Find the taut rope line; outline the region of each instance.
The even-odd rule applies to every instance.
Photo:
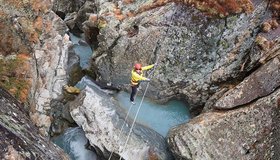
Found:
[[[132,124],[127,138],[123,148],[124,151],[125,149],[127,144],[129,140],[130,136],[132,132],[132,130],[134,126],[140,110],[144,99],[147,91],[149,87],[150,82],[148,82],[148,83],[145,90],[140,103],[137,111]],[[155,71],[155,67],[151,72],[148,77]],[[156,60],[156,64],[158,61],[158,57]],[[119,160],[121,160],[122,157],[120,156]],[[120,150],[119,153],[121,152]]]
[[[124,121],[121,128],[120,132],[118,136],[119,142],[120,140],[120,136],[124,127],[126,121],[128,117],[130,112],[133,105],[134,104],[131,104],[127,113]],[[138,108],[138,110],[136,116],[137,116],[143,101],[145,95],[148,88],[147,88],[149,84],[149,81],[148,84],[146,88],[141,102]],[[109,160],[111,159],[113,154],[113,150],[112,150],[108,159]],[[146,77],[150,77],[154,71],[155,70],[154,68],[151,73],[148,73],[150,74]],[[135,117],[132,125],[131,128],[134,128],[133,127],[136,119]],[[136,99],[138,93],[138,91],[135,96]],[[156,64],[158,61],[158,57],[156,60]],[[119,153],[120,151],[120,144],[119,146]],[[130,132],[129,134],[131,134],[131,131]],[[128,135],[129,138],[130,135]],[[133,129],[131,129],[129,129],[131,130]]]

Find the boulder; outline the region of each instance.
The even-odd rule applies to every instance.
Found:
[[[90,143],[90,145],[94,147],[98,155],[107,159],[109,158],[111,153],[115,153],[112,155],[115,159],[120,156],[127,160],[131,159],[136,160],[149,159],[153,157],[164,160],[170,160],[172,157],[169,151],[166,143],[164,137],[152,130],[140,124],[135,123],[128,142],[127,143],[126,148],[123,148],[129,133],[130,128],[132,124],[132,119],[128,118],[125,122],[124,120],[126,115],[123,109],[121,109],[116,100],[111,96],[92,83],[91,88],[87,86],[74,101],[69,103],[71,115],[77,124],[82,127]]]
[[[279,105],[280,89],[277,89],[271,94],[242,107],[228,111],[213,111],[202,114],[192,119],[187,123],[179,126],[171,130],[168,135],[168,143],[177,160],[178,159],[190,159],[194,160],[205,159],[225,159],[229,160],[238,159],[275,159],[279,158],[279,145],[278,141],[280,137],[279,122],[280,122],[279,111]]]
[[[214,107],[218,109],[229,109],[246,104],[253,101],[254,100],[264,96],[268,95],[274,91],[275,89],[279,87],[280,83],[280,62],[278,57],[276,57],[265,64],[259,68],[253,73],[232,89],[228,91],[215,103]]]
[[[230,15],[223,19],[215,18],[207,16],[194,7],[178,3],[169,3],[123,19],[117,19],[120,13],[125,16],[128,11],[132,11],[144,5],[143,3],[138,2],[127,4],[118,3],[118,5],[108,2],[100,3],[98,11],[99,19],[97,26],[99,26],[98,45],[98,49],[96,50],[92,68],[99,76],[100,81],[104,81],[123,88],[129,89],[130,72],[135,62],[139,62],[145,65],[155,63],[158,57],[158,65],[151,77],[152,81],[147,96],[160,102],[165,102],[172,98],[184,98],[189,104],[192,109],[198,106],[202,106],[213,93],[217,92],[223,88],[221,84],[233,79],[239,80],[244,78],[244,73],[247,73],[255,67],[258,60],[251,57],[247,53],[251,47],[257,34],[261,20],[266,10],[267,2],[255,0],[253,13],[249,14],[242,13],[238,14]],[[243,70],[239,67],[244,65]]]

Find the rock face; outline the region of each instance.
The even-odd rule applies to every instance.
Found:
[[[82,23],[88,19],[90,13],[95,13],[96,11],[96,7],[94,1],[80,0],[71,0],[70,2],[66,0],[55,0],[54,3],[52,10],[56,13],[63,19],[65,20],[65,22],[70,30],[74,32],[80,32],[84,30],[83,28],[83,24]]]
[[[77,12],[80,8],[85,2],[85,0],[69,0],[71,1],[54,0],[53,3],[52,10],[62,18],[66,16],[66,14],[74,12]]]
[[[46,135],[48,134],[47,132],[50,126],[50,117],[47,112],[50,110],[51,100],[59,98],[62,94],[62,86],[66,84],[67,80],[67,76],[66,72],[67,68],[68,52],[68,48],[70,44],[69,38],[67,35],[63,37],[55,30],[59,28],[53,28],[50,32],[43,35],[43,39],[42,47],[35,49],[34,58],[34,82],[33,84],[36,85],[31,92],[33,93],[30,98],[34,100],[34,105],[30,107],[34,107],[36,111],[31,115],[32,120],[36,123],[37,126],[42,127],[42,133]],[[56,23],[55,19],[59,21],[61,26],[62,22],[58,16],[57,16],[52,12],[45,16],[48,22],[52,22],[54,26]],[[43,118],[43,121],[39,121],[37,120]],[[51,36],[48,38],[44,37],[46,36]]]
[[[108,82],[118,87],[129,89],[129,74],[135,62],[140,62],[144,65],[154,63],[158,57],[158,65],[152,77],[151,86],[147,95],[159,101],[166,101],[172,98],[185,98],[192,108],[204,105],[207,101],[211,111],[202,114],[189,122],[170,131],[168,140],[172,151],[177,159],[275,159],[279,158],[279,119],[279,55],[279,41],[273,55],[266,52],[274,43],[260,37],[254,42],[263,18],[267,15],[267,6],[270,1],[252,0],[254,8],[250,14],[241,12],[246,9],[241,7],[240,12],[227,11],[227,13],[238,13],[221,19],[208,17],[197,8],[179,3],[166,3],[162,5],[154,6],[152,1],[111,1],[107,0],[85,1],[81,0],[78,5],[73,7],[71,2],[64,5],[57,4],[57,12],[71,12],[83,3],[82,9],[72,15],[73,21],[69,20],[68,26],[84,29],[86,34],[87,40],[91,42],[98,38],[98,48],[93,59],[93,68],[101,82]],[[52,100],[60,98],[62,87],[66,82],[69,39],[65,34],[67,28],[59,17],[52,12],[50,0],[33,1],[25,0],[0,1],[0,37],[0,55],[6,59],[11,55],[28,55],[26,59],[30,65],[32,84],[31,89],[23,93],[30,93],[30,115],[32,120],[40,129],[41,134],[48,135],[51,119],[49,112]],[[163,138],[155,132],[139,124],[136,125],[127,146],[123,151],[120,147],[128,135],[128,129],[131,124],[131,119],[125,123],[124,131],[120,132],[125,116],[111,96],[105,94],[97,89],[86,88],[74,102],[70,103],[72,109],[71,113],[76,122],[84,129],[91,145],[95,147],[96,151],[105,158],[109,157],[110,151],[114,152],[114,158],[121,156],[126,159],[172,159]],[[9,159],[14,156],[18,159],[35,159],[32,155],[42,155],[42,159],[53,159],[43,147],[48,145],[36,138],[27,131],[35,131],[28,125],[21,135],[17,135],[22,123],[17,121],[18,113],[14,112],[5,112],[12,107],[4,98],[2,105],[6,107],[0,123],[2,135],[6,135],[4,147],[8,151],[4,158]],[[31,144],[30,139],[44,145],[35,145],[38,149],[33,146],[35,151],[26,150],[24,145]],[[54,159],[63,159],[59,153],[54,153]],[[21,148],[16,147],[13,142],[18,142]],[[259,51],[255,48],[263,48],[265,52]],[[277,39],[279,30],[274,30]],[[180,2],[175,0],[163,2]],[[274,36],[268,36],[270,41]],[[262,66],[254,72],[257,66]],[[224,3],[221,1],[210,1],[215,2]],[[214,111],[218,108],[224,110]],[[240,85],[234,86],[241,81]],[[224,87],[229,84],[233,86]],[[8,81],[4,76],[4,81]],[[211,99],[215,101],[210,103]]]
[[[169,152],[164,138],[160,135],[154,131],[141,125],[136,123],[130,136],[130,139],[127,144],[126,148],[123,148],[130,129],[132,122],[131,118],[124,122],[125,117],[124,112],[118,105],[116,100],[115,100],[109,95],[108,95],[95,86],[95,89],[90,88],[87,86],[80,94],[77,99],[69,104],[72,116],[78,125],[82,127],[85,132],[86,137],[89,139],[90,144],[94,147],[98,154],[107,159],[109,158],[111,152],[115,152],[114,153],[113,159],[117,159],[118,155],[122,156],[125,159],[130,160],[135,160],[150,159],[153,157],[156,159],[168,160],[172,159]],[[121,133],[121,128],[123,129]]]
[[[235,87],[227,92],[215,103],[215,107],[219,109],[229,109],[246,104],[256,99],[267,95],[274,91],[275,89],[279,87],[280,83],[280,63],[278,58],[274,58],[274,59],[270,61],[263,66],[261,67],[251,75],[248,77]]]
[[[195,8],[180,4],[171,3],[136,15],[129,18],[120,19],[120,15],[126,16],[130,10],[135,10],[144,4],[139,2],[125,4],[127,3],[120,3],[116,4],[103,1],[99,3],[98,21],[92,23],[99,27],[100,31],[98,36],[99,46],[95,53],[93,70],[95,69],[101,80],[110,82],[114,85],[124,87],[129,87],[129,74],[135,62],[140,62],[144,65],[154,63],[157,57],[159,57],[158,65],[152,78],[151,87],[149,89],[148,96],[159,101],[166,101],[171,98],[176,97],[182,97],[187,100],[191,107],[203,105],[211,94],[220,90],[221,84],[233,79],[242,79],[245,73],[252,69],[258,60],[247,54],[253,43],[260,24],[266,10],[267,2],[263,1],[255,0],[253,4],[255,9],[251,14],[242,14],[229,16],[225,19],[209,18]],[[253,56],[260,57],[258,54]]]
[[[279,138],[279,132],[276,125],[279,121],[279,110],[275,100],[279,98],[279,59],[274,57],[279,55],[279,48],[274,50],[274,56],[258,42],[255,39],[262,21],[268,14],[266,1],[252,0],[254,8],[251,14],[243,14],[231,15],[223,19],[209,18],[194,8],[172,3],[139,13],[128,18],[129,11],[135,10],[145,4],[140,2],[122,3],[117,4],[106,1],[99,1],[98,20],[88,19],[87,24],[100,28],[98,37],[99,47],[93,60],[93,66],[100,79],[122,87],[128,86],[130,70],[135,62],[140,62],[144,65],[154,63],[158,56],[159,64],[154,73],[148,95],[154,99],[165,100],[174,97],[184,97],[192,107],[204,105],[210,97],[215,101],[209,106],[214,110],[200,115],[189,122],[169,132],[169,144],[177,159],[267,159],[278,153],[280,147],[275,143]],[[228,111],[214,111],[218,108]],[[274,46],[279,46],[279,40]],[[150,3],[146,1],[145,5]]]
[[[45,0],[44,2],[34,3],[27,1],[19,1],[12,0],[8,1],[1,1],[1,13],[0,11],[1,17],[0,25],[1,30],[0,35],[2,36],[0,45],[1,55],[8,55],[14,53],[30,53],[33,47],[39,40],[39,31],[42,31],[43,27],[42,20],[42,14],[47,13],[49,8],[51,4],[49,0]]]
[[[176,159],[253,159],[276,159],[279,151],[279,143],[277,143],[280,137],[280,131],[277,127],[279,122],[279,104],[277,104],[277,99],[279,102],[280,92],[278,88],[274,93],[260,99],[250,104],[240,108],[225,112],[221,111],[204,113],[193,119],[186,124],[182,125],[177,128],[173,129],[169,132],[168,142],[171,148],[172,152],[176,155]]]
[[[57,160],[57,159],[66,160],[70,158],[58,147],[51,143],[45,138],[44,138],[39,134],[39,130],[32,123],[24,110],[22,105],[12,96],[6,91],[0,88],[0,133],[1,134],[0,157],[2,159],[15,159],[19,160],[28,159],[38,159],[43,160],[48,159]]]
[[[226,92],[216,93],[208,100],[214,102],[207,102],[207,108],[213,108],[198,116],[191,120],[186,124],[177,127],[169,132],[168,138],[168,142],[172,151],[177,159],[278,159],[280,146],[278,142],[280,137],[279,123],[280,119],[279,115],[280,95],[280,91],[279,87],[280,83],[279,78],[280,64],[279,49],[280,43],[276,40],[274,47],[270,50],[265,52],[267,58],[266,62],[253,72],[240,83]]]
[[[97,38],[98,45],[93,62],[92,68],[96,73],[100,81],[110,82],[113,86],[129,89],[129,74],[135,62],[139,62],[145,65],[154,63],[158,57],[158,65],[152,77],[151,87],[149,89],[148,96],[159,101],[166,101],[172,98],[185,98],[192,108],[202,106],[206,103],[205,112],[192,120],[188,123],[175,128],[169,132],[168,142],[176,159],[267,159],[279,157],[279,119],[279,106],[277,102],[280,93],[279,86],[279,36],[279,29],[275,29],[271,35],[267,33],[256,39],[262,22],[271,13],[267,10],[268,1],[257,0],[247,1],[238,1],[242,7],[240,11],[234,12],[230,9],[234,0],[225,4],[221,1],[211,1],[207,3],[219,3],[222,8],[230,7],[224,12],[240,14],[229,15],[221,19],[206,16],[207,10],[202,6],[198,7],[196,3],[192,6],[184,5],[187,1],[179,1],[183,3],[165,3],[178,1],[120,1],[96,0],[93,4],[98,8],[87,15],[88,19],[83,25],[85,36]],[[94,114],[85,113],[91,109],[73,109],[72,114],[83,128],[99,128],[95,124],[107,123],[106,127],[97,131],[89,131],[88,135],[93,132],[103,138],[106,130],[106,138],[95,139],[93,135],[89,137],[91,144],[103,152],[104,156],[108,158],[108,150],[129,158],[136,155],[127,155],[117,149],[118,142],[110,130],[119,133],[118,129],[110,129],[118,118],[104,122],[109,117],[96,119],[97,115],[106,115],[96,110]],[[82,94],[84,103],[88,96],[97,98],[87,93]],[[247,6],[252,13],[241,13]],[[84,106],[81,101],[75,102],[75,106]],[[116,114],[108,108],[107,115]],[[273,53],[269,52],[270,47],[274,45]],[[88,117],[96,117],[94,121],[90,121]],[[105,102],[95,100],[99,103],[106,104]],[[215,7],[213,12],[217,11]]]
[[[67,81],[67,76],[66,72],[68,56],[68,48],[70,44],[69,38],[65,33],[67,29],[66,25],[63,22],[55,13],[51,11],[51,0],[33,1],[24,0],[16,1],[10,0],[8,1],[0,1],[1,10],[0,31],[1,40],[0,47],[0,54],[4,56],[11,55],[26,54],[29,58],[30,70],[31,88],[24,93],[29,95],[29,105],[31,113],[31,117],[35,124],[39,127],[42,134],[47,135],[51,123],[49,113],[51,100],[61,97],[62,87]]]

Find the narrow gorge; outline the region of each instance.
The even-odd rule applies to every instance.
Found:
[[[280,2],[276,0],[199,0],[195,1],[187,0],[70,0],[0,0],[0,103],[1,148],[0,159],[101,159],[152,160],[156,159],[169,160],[181,160],[250,159],[278,160],[280,156],[280,132],[279,128],[280,120],[279,108],[280,104]],[[150,82],[142,82],[137,96],[136,105],[130,105],[129,98],[131,90],[130,82],[131,72],[135,63],[140,63],[144,66],[157,63],[156,67],[150,73]],[[139,106],[142,107],[135,125],[133,120]],[[64,149],[64,151],[53,143],[54,142]],[[65,147],[59,145],[65,141]]]

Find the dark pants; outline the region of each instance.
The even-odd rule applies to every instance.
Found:
[[[139,83],[138,85],[133,85],[131,86],[132,92],[131,91],[130,101],[134,102],[134,99],[137,92],[137,88],[139,87]]]

